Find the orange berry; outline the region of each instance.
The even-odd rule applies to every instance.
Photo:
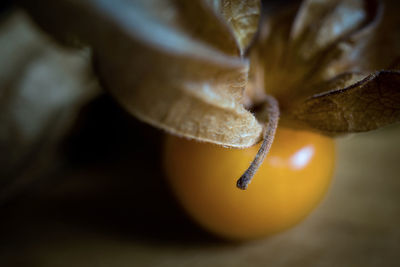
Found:
[[[236,187],[236,181],[247,168],[257,152],[260,145],[245,149],[230,149],[211,144],[192,141],[172,136],[167,136],[164,152],[164,166],[167,178],[174,192],[190,216],[201,225],[213,233],[226,238],[238,240],[260,238],[286,229],[296,224],[312,211],[324,196],[330,183],[333,172],[335,151],[333,139],[310,132],[299,131],[283,128],[278,128],[273,145],[264,162],[254,177],[247,190],[243,191]]]

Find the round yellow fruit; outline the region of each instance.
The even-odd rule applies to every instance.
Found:
[[[241,190],[236,187],[236,180],[243,174],[258,151],[259,145],[244,149],[230,149],[211,144],[192,141],[173,136],[168,136],[165,143],[163,159],[167,178],[176,196],[190,216],[202,226],[213,233],[228,239],[240,240],[260,238],[286,229],[296,224],[311,212],[321,200],[329,187],[333,172],[335,157],[334,143],[332,139],[310,132],[279,128],[269,154],[253,179],[247,190]]]

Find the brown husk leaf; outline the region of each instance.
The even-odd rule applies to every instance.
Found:
[[[111,4],[100,0],[85,2],[74,0],[63,0],[56,3],[49,0],[39,0],[49,9],[40,9],[38,2],[26,1],[26,5],[35,18],[59,39],[71,41],[71,33],[80,41],[92,45],[96,59],[96,69],[103,84],[135,116],[153,125],[178,135],[232,147],[248,147],[260,140],[263,127],[243,105],[248,108],[261,103],[267,93],[277,99],[284,122],[329,134],[333,134],[371,130],[398,121],[395,110],[397,106],[388,105],[385,99],[397,97],[398,73],[400,46],[398,9],[400,5],[395,1],[361,0],[306,0],[286,8],[276,14],[267,14],[260,24],[258,37],[254,39],[257,30],[259,14],[259,2],[227,0],[167,1],[116,1]],[[365,116],[359,113],[361,108],[368,109]],[[250,62],[244,56],[248,49]]]
[[[212,5],[203,1],[119,1],[115,2],[97,1],[85,2],[74,0],[67,0],[56,2],[41,0],[52,11],[63,16],[56,17],[32,5],[30,9],[43,24],[59,25],[57,35],[61,39],[65,39],[65,33],[73,32],[81,39],[93,47],[96,58],[96,68],[104,86],[108,88],[127,110],[140,119],[174,134],[232,147],[245,147],[253,145],[261,139],[262,127],[255,118],[242,104],[243,91],[247,83],[248,61],[240,56],[248,45],[257,27],[259,10],[258,1],[249,1],[246,6],[237,1],[215,1]],[[71,21],[78,14],[82,21]],[[216,13],[217,8],[223,15]],[[99,30],[99,24],[105,25]],[[99,31],[91,31],[92,27]]]
[[[346,87],[344,85],[352,83],[353,75],[343,75],[327,83],[326,87],[330,88],[334,87],[339,88],[328,92],[313,96],[295,107],[291,111],[293,118],[297,121],[301,121],[310,127],[326,134],[332,135],[341,134],[352,132],[360,132],[373,130],[389,124],[395,123],[400,121],[400,71],[382,71],[370,75],[364,79],[356,83]]]
[[[237,0],[160,0],[138,1],[118,0],[114,1],[96,0],[91,1],[69,0],[52,1],[48,0],[31,1],[25,0],[25,5],[42,26],[63,42],[76,45],[83,43],[93,47],[96,71],[102,83],[129,112],[141,120],[177,135],[231,147],[244,148],[264,139],[257,156],[237,184],[240,189],[246,188],[271,147],[279,118],[288,126],[305,128],[329,135],[333,135],[372,130],[400,120],[400,73],[397,69],[399,65],[400,42],[399,19],[394,10],[399,10],[397,1],[387,1],[389,10],[384,11],[383,6],[379,0],[304,0],[300,5],[297,0],[293,6],[275,14],[265,15],[259,24],[260,3],[256,0],[243,1]],[[252,114],[249,110],[257,105],[264,106],[262,114]],[[256,117],[262,118],[261,124]]]
[[[258,24],[260,15],[260,1],[256,0],[249,0],[245,1],[239,0],[211,0],[210,2],[213,4],[214,8],[218,13],[222,14],[226,22],[230,25],[233,30],[234,35],[239,45],[242,54],[244,54],[246,50],[251,43],[258,28]]]
[[[397,105],[388,104],[387,99],[397,100],[399,87],[396,69],[398,65],[397,59],[400,52],[400,32],[398,28],[400,20],[395,18],[394,11],[400,8],[391,1],[384,2],[363,0],[320,1],[309,0],[302,3],[299,7],[295,6],[276,15],[263,20],[259,41],[252,53],[252,69],[262,68],[263,72],[258,71],[258,88],[263,84],[267,92],[278,98],[283,118],[283,122],[286,126],[303,127],[330,135],[372,130],[400,120],[396,111]],[[378,56],[381,50],[385,50],[383,58]],[[382,71],[383,67],[393,71]]]

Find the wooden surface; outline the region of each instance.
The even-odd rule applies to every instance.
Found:
[[[159,170],[160,133],[132,119],[105,96],[91,107],[75,132],[66,142],[64,154],[68,163],[63,169],[50,175],[49,179],[36,184],[25,196],[14,200],[1,208],[0,266],[114,266],[270,266],[398,266],[400,246],[400,127],[391,127],[380,131],[338,139],[337,168],[333,183],[327,197],[312,215],[293,229],[263,240],[244,243],[227,243],[212,237],[195,226],[186,218],[169,193]]]

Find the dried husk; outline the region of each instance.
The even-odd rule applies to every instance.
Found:
[[[396,69],[396,60],[400,52],[399,45],[400,31],[395,27],[400,24],[393,11],[398,9],[392,0],[387,2],[359,0],[337,1],[318,1],[310,0],[274,16],[267,17],[262,24],[260,39],[252,53],[252,69],[263,68],[262,72],[258,71],[258,89],[262,83],[266,91],[279,99],[283,120],[287,126],[308,128],[329,135],[333,135],[372,130],[400,120],[396,105],[387,103],[387,99],[397,100],[399,87]],[[386,50],[383,57],[378,56],[381,50]],[[389,71],[382,71],[384,67]]]
[[[249,61],[241,56],[249,44],[257,28],[259,9],[258,1],[249,1],[245,6],[239,1],[225,1],[209,3],[205,1],[130,1],[122,0],[110,2],[100,0],[88,2],[65,0],[57,4],[45,0],[41,1],[51,12],[40,9],[28,2],[28,7],[43,26],[50,24],[59,31],[46,27],[61,39],[66,39],[67,33],[74,32],[79,39],[93,47],[96,58],[96,69],[102,82],[127,110],[140,119],[153,125],[178,135],[232,147],[248,147],[259,141],[262,134],[262,126],[256,119],[242,104],[243,92],[247,82]],[[73,21],[78,13],[81,20]],[[98,24],[104,25],[100,31]],[[55,17],[53,13],[63,15]],[[91,31],[92,27],[98,30]]]
[[[311,97],[295,108],[292,115],[296,121],[300,121],[313,128],[330,135],[369,131],[400,121],[400,71],[380,71],[367,77],[359,82],[353,83],[356,75],[343,75],[330,81],[326,84],[326,88],[337,88],[330,91],[317,95]],[[346,83],[351,85],[346,87]]]
[[[386,125],[400,121],[400,71],[400,42],[399,19],[395,12],[400,5],[395,1],[361,0],[314,0],[294,1],[293,7],[287,7],[277,14],[267,14],[259,24],[260,3],[255,0],[244,1],[234,0],[203,0],[189,1],[181,0],[117,1],[95,0],[89,1],[67,0],[54,1],[44,0],[37,2],[25,0],[25,5],[43,28],[65,43],[76,45],[85,44],[92,47],[95,58],[94,65],[101,82],[129,112],[141,120],[177,135],[231,147],[243,148],[250,146],[263,139],[260,150],[249,168],[239,180],[237,186],[245,190],[271,146],[280,117],[286,126],[305,128],[329,135],[334,135],[373,130]],[[264,107],[253,115],[249,110],[257,107]]]
[[[222,15],[225,21],[229,24],[238,43],[241,51],[242,56],[246,51],[246,50],[250,45],[253,40],[258,28],[258,24],[260,15],[260,1],[256,0],[249,0],[245,1],[239,0],[210,0],[210,2],[217,13]]]
[[[272,95],[278,100],[283,120],[289,126],[303,127],[331,135],[370,130],[398,121],[398,117],[384,118],[390,109],[380,100],[373,105],[382,105],[366,112],[371,116],[355,116],[358,107],[369,108],[361,95],[373,96],[375,101],[380,94],[396,96],[400,40],[398,28],[399,20],[396,14],[399,4],[394,1],[354,0],[314,0],[296,1],[292,7],[287,7],[277,14],[267,14],[259,26],[259,33],[256,39],[259,14],[259,1],[200,1],[135,1],[119,0],[112,3],[101,0],[86,2],[75,0],[64,0],[54,3],[48,0],[40,0],[48,9],[42,10],[30,1],[26,1],[26,6],[39,22],[59,39],[83,42],[92,46],[96,57],[96,68],[103,85],[135,116],[153,125],[178,135],[232,147],[248,147],[260,140],[264,122],[268,120],[268,114],[262,116],[264,121],[260,123],[244,106],[251,107],[264,101],[266,94]],[[321,109],[331,111],[324,114],[316,115]],[[246,57],[248,50],[251,65]]]
[[[351,59],[350,54],[356,54],[358,49],[364,45],[370,32],[374,29],[380,17],[379,7],[367,9],[367,6],[363,7],[364,0],[355,0],[351,1],[304,1],[299,7],[295,6],[284,10],[279,15],[266,17],[262,24],[260,38],[253,52],[252,59],[257,66],[253,68],[263,68],[263,84],[266,92],[277,97],[283,107],[290,105],[293,100],[311,95],[314,89],[314,85],[333,78],[337,75],[350,70],[348,64]]]

